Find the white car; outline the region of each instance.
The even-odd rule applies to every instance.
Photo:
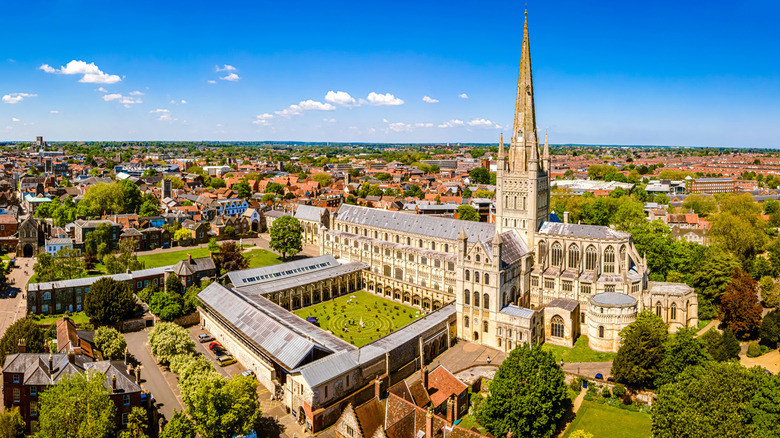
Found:
[[[212,335],[208,334],[202,334],[198,336],[198,339],[200,343],[204,343],[207,342],[212,341],[215,339]]]

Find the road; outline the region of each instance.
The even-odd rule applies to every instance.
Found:
[[[36,260],[35,258],[19,258],[15,260],[17,267],[12,269],[8,281],[10,289],[3,290],[0,294],[0,337],[4,334],[7,329],[11,325],[17,320],[22,318],[27,314],[25,294],[25,286],[33,273],[32,268]],[[9,294],[10,290],[16,292],[16,296],[12,299]]]

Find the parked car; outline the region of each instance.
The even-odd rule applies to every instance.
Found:
[[[248,369],[241,373],[242,376],[245,376],[254,377],[254,371],[250,369]]]
[[[228,355],[230,355],[229,351],[222,347],[216,347],[216,348],[212,350],[217,357]]]
[[[218,356],[217,359],[218,364],[223,367],[237,362],[236,359],[229,355],[226,355],[222,356]]]
[[[208,334],[202,334],[198,336],[198,339],[200,343],[206,343],[204,342],[214,341],[215,338],[212,335]]]
[[[597,373],[595,376],[596,379],[599,380],[603,380],[603,377],[602,373]]]
[[[217,342],[211,342],[208,346],[209,349],[212,350],[217,347],[221,347],[221,343]]]

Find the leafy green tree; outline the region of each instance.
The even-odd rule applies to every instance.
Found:
[[[84,239],[84,244],[85,252],[96,257],[101,260],[104,256],[110,252],[110,244],[109,246],[111,230],[109,225],[105,223],[100,223],[96,229],[88,233]]]
[[[235,190],[239,197],[243,198],[247,198],[251,197],[252,193],[251,187],[249,185],[246,181],[242,181],[232,185],[231,189]]]
[[[490,184],[490,174],[489,170],[483,167],[479,167],[472,169],[469,173],[470,180],[472,184]]]
[[[165,426],[160,434],[160,438],[195,438],[196,434],[196,430],[194,422],[182,411],[175,410],[171,419]]]
[[[170,294],[177,294],[181,295],[184,289],[183,285],[180,279],[175,275],[169,275],[165,282],[165,291]]]
[[[146,409],[137,406],[132,408],[128,416],[127,430],[122,431],[119,437],[122,438],[148,438],[145,432],[148,422]]]
[[[465,187],[463,188],[461,196],[464,198],[471,198],[472,196],[472,192],[469,187]]]
[[[765,276],[762,277],[760,282],[761,298],[763,302],[765,307],[772,308],[780,306],[780,292],[772,277]]]
[[[382,181],[388,181],[392,179],[392,176],[388,173],[382,172],[380,172],[374,175],[374,179]]]
[[[424,193],[421,188],[417,185],[415,185],[417,184],[413,185],[403,193],[404,198],[405,197],[414,197],[420,199],[424,198]]]
[[[469,205],[460,205],[457,209],[458,219],[467,221],[471,221],[480,222],[480,216],[476,209]]]
[[[119,360],[124,358],[125,352],[127,345],[126,341],[120,332],[112,327],[102,326],[95,331],[94,337],[94,341],[96,345],[106,359],[115,360]]]
[[[779,435],[778,430],[778,424],[780,424],[780,375],[775,375],[770,378],[765,376],[766,380],[758,392],[754,394],[746,410],[746,415],[748,422],[754,429],[757,437],[776,437]]]
[[[620,332],[621,345],[613,362],[612,371],[615,381],[636,388],[652,388],[665,354],[664,348],[667,337],[667,326],[661,319],[649,310],[644,310],[638,314],[636,320]]]
[[[39,431],[36,437],[47,438],[96,438],[112,436],[114,431],[116,406],[111,400],[105,384],[105,377],[101,372],[93,372],[87,373],[75,373],[61,379],[57,384],[50,386],[39,397]]]
[[[208,245],[208,248],[210,252],[214,254],[218,253],[219,249],[219,246],[217,242],[216,238],[210,238]]]
[[[215,378],[201,379],[191,390],[181,393],[190,414],[196,422],[201,436],[208,438],[230,438],[236,435],[248,434],[261,414],[257,392],[257,381],[251,377],[238,375],[229,380],[219,376]]]
[[[109,183],[100,183],[89,186],[79,204],[87,206],[94,216],[99,216],[105,214],[118,214],[124,212],[126,203],[124,198],[125,194],[125,186],[117,182],[111,182]],[[140,191],[137,196],[140,198]]]
[[[748,370],[736,363],[708,362],[701,366],[692,366],[683,371],[674,382],[663,386],[657,393],[657,398],[651,411],[653,436],[659,438],[700,437],[741,437],[754,436],[752,426],[748,424],[746,410],[754,395],[760,391],[763,382],[766,378],[764,373],[756,368]]]
[[[105,325],[113,324],[123,320],[131,316],[136,308],[136,304],[135,299],[128,285],[122,281],[118,281],[108,277],[104,277],[92,284],[84,299],[84,310],[91,320],[98,324]]]
[[[143,201],[138,211],[139,216],[142,217],[156,216],[160,214],[159,204],[154,200],[147,200],[149,199]]]
[[[780,202],[776,200],[770,198],[763,201],[763,209],[765,215],[771,215],[780,212]]]
[[[759,332],[762,344],[774,349],[780,344],[780,309],[775,309],[767,314],[762,320]]]
[[[326,173],[319,173],[312,175],[311,179],[318,182],[319,183],[321,187],[327,187],[331,185],[332,183],[332,179],[330,175]]]
[[[695,337],[697,331],[696,328],[680,328],[676,334],[668,339],[665,348],[665,355],[660,365],[658,375],[655,381],[655,386],[660,387],[667,383],[671,383],[682,371],[691,366],[702,365],[707,362],[713,360],[707,351],[703,341]]]
[[[137,185],[128,179],[127,179],[116,182],[121,186],[123,194],[123,209],[122,213],[137,213],[143,202],[143,197]]]
[[[757,282],[742,270],[738,270],[734,274],[731,282],[728,286],[726,292],[721,299],[720,316],[721,321],[734,331],[735,336],[743,339],[755,336],[761,324],[762,308],[758,300],[757,291]]]
[[[271,202],[272,204],[275,200],[276,199],[276,195],[272,193],[267,193],[265,194],[264,194],[261,200],[263,203],[267,203]]]
[[[355,205],[357,204],[357,200],[355,196],[351,194],[349,194],[346,199],[345,202],[346,204],[351,205]]]
[[[229,225],[225,227],[224,230],[225,235],[226,235],[232,238],[233,237],[235,237],[236,233],[236,229],[232,226]]]
[[[22,438],[25,436],[24,429],[25,424],[23,419],[20,414],[18,405],[13,407],[4,409],[0,414],[0,437],[5,438]]]
[[[29,317],[25,317],[16,321],[8,327],[0,340],[0,363],[4,363],[8,353],[17,353],[20,339],[24,339],[27,353],[41,353],[44,351],[45,337],[44,333],[33,319]]]
[[[699,300],[699,317],[703,319],[710,319],[716,316],[721,297],[725,292],[732,279],[732,275],[739,267],[738,261],[732,256],[722,251],[714,250],[716,251],[710,251],[699,269],[691,278],[691,284],[696,290]]]
[[[270,248],[278,252],[282,255],[282,259],[286,260],[288,256],[295,256],[298,252],[302,251],[302,238],[303,230],[299,220],[291,216],[283,216],[274,220],[270,230],[270,240],[269,244]]]
[[[568,401],[567,392],[562,369],[556,364],[552,354],[540,348],[531,348],[527,343],[515,348],[501,365],[489,387],[490,393],[486,400],[480,406],[476,416],[480,424],[497,437],[505,436],[510,431],[516,436],[550,437],[554,435],[558,422],[565,412]]]
[[[618,230],[628,231],[637,227],[643,225],[647,222],[644,211],[644,207],[642,203],[626,197],[624,201],[619,205],[613,217],[610,222],[615,225]]]
[[[195,345],[189,335],[188,330],[178,325],[171,322],[159,322],[152,330],[149,334],[148,339],[152,354],[162,363],[169,363],[172,358],[178,355],[185,354],[192,354],[195,350]]]
[[[188,240],[192,238],[192,234],[189,229],[183,228],[178,228],[174,233],[174,239],[181,242],[181,241]]]
[[[266,193],[274,193],[278,195],[283,195],[284,193],[284,186],[278,183],[272,182],[266,186]]]
[[[717,212],[718,206],[714,196],[701,194],[691,194],[684,199],[682,206],[685,211],[689,211],[691,210],[698,215],[705,216]]]

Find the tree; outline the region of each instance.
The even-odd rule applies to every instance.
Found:
[[[101,260],[104,256],[110,252],[109,239],[110,239],[111,229],[109,225],[105,223],[100,223],[96,229],[88,233],[84,239],[84,244],[85,252],[96,257]]]
[[[691,366],[702,365],[707,362],[713,360],[707,351],[703,341],[695,337],[697,330],[696,328],[681,328],[676,332],[675,336],[669,338],[665,347],[665,354],[659,368],[659,372],[655,382],[655,387],[660,387],[665,384],[673,382],[675,378],[687,368]]]
[[[144,201],[141,192],[137,185],[128,179],[126,179],[118,182],[122,189],[123,195],[123,211],[120,213],[137,213],[139,209]]]
[[[174,239],[181,242],[181,241],[188,240],[192,238],[192,234],[189,229],[184,228],[180,228],[174,232]]]
[[[261,414],[257,392],[257,382],[254,378],[238,375],[229,380],[221,377],[202,379],[191,389],[182,393],[183,398],[190,414],[196,422],[201,436],[209,438],[230,438],[236,435],[248,434]]]
[[[761,300],[763,301],[765,307],[771,308],[776,307],[780,304],[780,293],[772,277],[765,276],[760,279]]]
[[[152,216],[156,216],[160,214],[159,205],[156,201],[146,199],[141,205],[138,211],[139,216],[144,217]]]
[[[103,326],[96,329],[94,336],[94,341],[96,345],[106,359],[115,360],[119,360],[124,358],[125,352],[127,345],[126,341],[120,332],[112,327]]]
[[[236,230],[233,226],[229,225],[224,228],[224,234],[232,238],[233,236],[234,238],[236,234]]]
[[[748,423],[752,425],[758,437],[778,437],[778,424],[780,424],[780,375],[775,375],[771,378],[764,376],[766,380],[757,393],[754,394],[746,410],[746,415]]]
[[[0,437],[5,438],[25,438],[24,430],[25,424],[23,419],[20,414],[18,405],[13,407],[4,409],[0,414]]]
[[[464,198],[471,198],[472,196],[472,192],[469,187],[465,187],[463,188],[461,196]]]
[[[236,242],[232,241],[228,241],[219,246],[219,254],[216,254],[216,259],[219,271],[225,270],[227,272],[247,269],[248,265],[248,261],[242,254],[242,250]],[[277,221],[274,221],[272,228],[276,225]],[[273,238],[273,230],[272,232],[272,240]]]
[[[86,294],[84,300],[84,310],[91,320],[98,324],[103,324],[108,325],[116,323],[130,317],[134,312],[136,305],[135,299],[128,285],[122,281],[118,281],[108,277],[104,277],[92,284],[91,288]]]
[[[532,348],[526,343],[511,351],[507,359],[502,363],[489,387],[490,393],[475,414],[480,424],[497,437],[505,436],[510,431],[516,436],[552,437],[555,432],[558,420],[563,416],[568,398],[562,369],[556,364],[552,354],[540,348]]]
[[[721,300],[720,313],[720,320],[732,329],[737,337],[744,339],[754,336],[757,332],[761,323],[762,309],[757,296],[757,282],[742,270],[738,270],[734,274],[731,282]]]
[[[242,181],[235,184],[233,184],[231,188],[236,191],[239,197],[243,198],[247,198],[251,197],[252,193],[251,189],[247,181]]]
[[[154,294],[149,302],[149,310],[163,321],[172,321],[188,313],[185,307],[183,295],[179,292],[172,293],[166,292],[159,292]],[[171,277],[176,277],[172,275]]]
[[[381,181],[388,181],[392,179],[392,176],[388,173],[384,172],[380,172],[374,175],[374,179]]]
[[[701,366],[688,367],[674,382],[661,387],[657,394],[657,398],[651,411],[653,436],[659,438],[700,437],[740,437],[753,436],[753,427],[747,423],[746,409],[754,395],[760,390],[762,383],[766,378],[764,372],[754,368],[749,370],[736,363],[709,362]]]
[[[284,186],[278,183],[272,182],[266,186],[266,193],[274,193],[278,195],[283,195],[284,193]]]
[[[762,344],[774,349],[780,344],[780,309],[775,309],[767,314],[763,319],[760,327],[759,334]]]
[[[128,416],[127,430],[123,431],[119,436],[121,438],[149,438],[145,433],[146,426],[148,422],[146,410],[142,407],[137,406],[132,408]]]
[[[219,250],[219,246],[217,242],[216,238],[210,238],[208,245],[208,248],[211,253],[217,253]]]
[[[109,183],[100,183],[89,186],[79,204],[88,207],[93,216],[100,216],[104,214],[117,214],[125,212],[126,199],[124,198],[126,186],[118,182],[111,182]],[[140,192],[136,186],[135,190],[138,192],[132,194],[131,203],[140,200]],[[132,182],[127,181],[131,185],[135,186]]]
[[[88,373],[75,373],[63,378],[56,384],[48,387],[39,397],[39,422],[40,432],[35,436],[43,438],[60,438],[65,437],[72,438],[107,437],[111,436],[115,426],[115,415],[116,407],[109,397],[108,391],[105,385],[105,375],[99,372],[92,371]]]
[[[195,350],[195,344],[190,338],[188,330],[178,325],[171,322],[159,322],[152,330],[149,334],[148,339],[152,354],[162,363],[169,363],[171,359],[177,355],[184,354],[192,354]]]
[[[417,185],[415,184],[405,191],[404,190],[403,196],[406,197],[414,197],[420,199],[424,198],[424,193],[421,188]]]
[[[331,185],[332,183],[332,179],[330,175],[326,173],[318,173],[313,175],[312,175],[311,179],[319,183],[321,187],[327,187]]]
[[[470,180],[472,184],[490,184],[490,174],[489,170],[483,167],[478,167],[469,171]]]
[[[160,434],[160,438],[195,438],[196,430],[194,422],[182,411],[175,410],[171,419],[165,426]]]
[[[685,198],[682,206],[685,211],[693,210],[697,215],[706,216],[717,211],[718,206],[714,196],[701,194],[691,194]]]
[[[26,352],[33,353],[40,353],[44,352],[45,334],[31,317],[26,317],[18,320],[8,327],[0,340],[0,363],[4,364],[7,354],[18,352],[19,339],[25,339]]]
[[[467,221],[471,221],[480,222],[480,216],[476,209],[469,205],[460,205],[457,209],[458,219]]]
[[[178,276],[174,275],[169,275],[165,282],[165,291],[170,294],[182,294],[183,288],[184,288],[182,283]]]
[[[291,216],[283,216],[274,220],[270,230],[270,240],[269,244],[270,248],[282,254],[282,259],[286,260],[288,255],[295,256],[298,252],[302,251],[302,238],[303,230],[299,221],[295,218]]]
[[[738,261],[732,256],[720,250],[711,250],[699,269],[691,278],[691,284],[696,290],[699,300],[699,317],[703,319],[709,319],[717,316],[717,308],[721,299],[732,279],[732,275],[739,267]]]
[[[668,335],[666,324],[656,315],[648,310],[644,310],[638,314],[636,320],[620,332],[621,345],[613,362],[612,371],[615,381],[636,388],[652,388],[665,354],[664,346]]]
[[[780,202],[776,200],[770,198],[763,201],[763,206],[764,214],[769,215],[780,212]]]

